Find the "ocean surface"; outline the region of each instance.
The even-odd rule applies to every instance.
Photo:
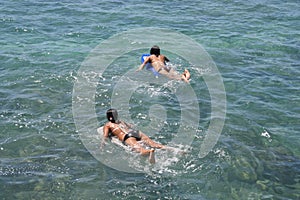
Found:
[[[300,21],[300,4],[298,0],[223,1],[178,1],[98,1],[94,0],[64,1],[14,0],[0,3],[0,152],[0,199],[206,199],[300,199]],[[199,157],[199,149],[212,118],[212,104],[209,89],[200,72],[209,73],[205,66],[190,66],[187,60],[173,53],[176,47],[176,39],[174,49],[162,49],[177,70],[189,69],[192,75],[189,85],[195,93],[200,112],[199,121],[193,140],[189,145],[187,154],[169,159],[160,158],[164,154],[157,151],[157,162],[153,167],[138,156],[128,153],[140,161],[134,164],[144,170],[138,173],[124,172],[99,161],[84,144],[74,119],[74,87],[78,82],[78,72],[86,59],[97,46],[117,34],[136,29],[151,27],[173,31],[185,35],[201,45],[212,58],[222,78],[226,94],[226,114],[222,131],[217,142],[206,156]],[[178,118],[183,108],[194,109],[176,98],[173,91],[186,84],[179,81],[168,81],[167,84],[156,84],[142,85],[133,92],[128,101],[130,118],[142,131],[145,126],[152,139],[170,145],[181,124]],[[106,122],[105,111],[111,107],[111,97],[119,79],[126,77],[126,73],[140,65],[140,54],[149,52],[149,48],[131,51],[129,46],[128,53],[116,59],[99,77],[94,98],[95,114],[79,116],[85,119],[97,120],[99,127]],[[157,110],[164,110],[155,123],[150,118]],[[138,73],[159,82],[162,78],[155,79],[147,70]],[[161,127],[157,133],[150,133],[156,126]],[[122,43],[114,48],[123,48]],[[121,156],[117,153],[111,157]],[[98,142],[96,137],[93,142]]]

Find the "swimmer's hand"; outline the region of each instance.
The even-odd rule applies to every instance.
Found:
[[[141,66],[140,64],[140,66],[136,71],[136,72],[141,71],[144,67],[143,63]]]

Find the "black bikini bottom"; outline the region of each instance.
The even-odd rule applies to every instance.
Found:
[[[123,142],[125,142],[128,138],[132,137],[136,138],[137,141],[140,141],[141,139],[141,138],[140,134],[138,130],[132,130],[128,132],[125,136]]]

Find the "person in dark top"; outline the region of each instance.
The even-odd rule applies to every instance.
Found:
[[[135,130],[132,125],[128,124],[124,121],[118,120],[118,113],[116,109],[109,109],[106,113],[108,121],[104,126],[103,128],[103,132],[104,140],[102,141],[103,145],[105,141],[106,140],[111,136],[115,136],[126,145],[130,146],[133,150],[145,156],[149,156],[149,162],[151,163],[155,163],[155,148],[163,149],[167,149],[167,147],[152,140],[145,134],[138,130]],[[146,149],[143,144],[147,145],[148,146],[152,148],[150,149]]]

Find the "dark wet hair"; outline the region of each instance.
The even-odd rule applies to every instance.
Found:
[[[118,119],[118,113],[116,109],[110,109],[108,110],[107,110],[106,114],[107,118],[110,122],[115,123]]]
[[[153,54],[157,56],[161,55],[160,54],[160,50],[159,46],[155,45],[150,49],[150,54],[152,55]]]

